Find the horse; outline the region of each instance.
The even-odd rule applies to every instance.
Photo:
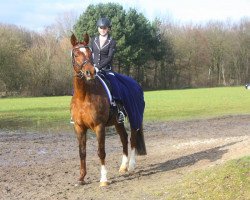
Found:
[[[88,45],[90,39],[88,34],[83,35],[84,41],[82,42],[77,40],[76,36],[73,33],[70,40],[72,45],[72,53],[73,79],[74,92],[71,100],[70,107],[71,116],[74,122],[74,128],[79,145],[80,167],[80,176],[78,180],[78,185],[84,185],[85,183],[84,179],[87,173],[86,168],[86,143],[87,139],[86,134],[88,129],[91,129],[96,135],[98,143],[98,154],[101,164],[101,171],[100,186],[107,186],[109,183],[107,177],[107,173],[105,159],[106,155],[105,150],[105,127],[114,126],[118,134],[119,134],[122,145],[122,153],[123,151],[122,162],[119,171],[121,173],[132,172],[135,168],[136,162],[135,155],[146,155],[146,150],[142,124],[138,130],[131,128],[131,135],[130,139],[131,147],[130,161],[128,158],[128,135],[123,123],[118,123],[116,119],[117,110],[112,109],[107,93],[100,80],[97,76],[97,74],[93,65],[90,60],[91,54],[91,50]]]

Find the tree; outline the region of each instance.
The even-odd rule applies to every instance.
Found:
[[[238,38],[240,49],[238,52],[238,68],[241,66],[242,69],[240,74],[241,78],[241,83],[245,84],[250,82],[250,20],[244,19],[240,22],[238,33]]]
[[[152,49],[152,53],[151,55],[154,62],[154,78],[153,87],[158,88],[165,89],[173,86],[172,85],[172,84],[174,76],[174,67],[173,65],[174,61],[174,57],[173,46],[170,40],[171,40],[167,32],[167,29],[165,29],[161,22],[157,19],[156,18],[152,25],[151,32],[152,37],[153,39],[152,44],[150,48]]]
[[[112,37],[116,40],[117,44],[117,51],[115,55],[114,61],[114,65],[118,67],[117,71],[130,75],[134,76],[137,80],[144,81],[139,77],[143,77],[143,67],[149,60],[153,58],[152,53],[154,51],[152,47],[155,45],[155,37],[156,32],[152,31],[152,27],[148,20],[140,13],[138,13],[135,9],[131,9],[127,12],[124,11],[122,6],[118,4],[110,3],[105,4],[90,5],[85,11],[79,18],[74,28],[79,39],[83,33],[87,32],[91,35],[97,34],[96,21],[101,17],[107,17],[111,20],[112,24]]]
[[[22,55],[29,47],[31,43],[30,33],[24,29],[21,29],[16,26],[10,25],[0,25],[0,71],[1,71],[0,75],[0,79],[3,83],[5,85],[6,91],[11,92],[15,91],[19,93],[24,86],[25,78],[25,72],[23,67],[20,62]]]
[[[123,32],[122,27],[124,27],[124,23],[125,11],[124,11],[122,6],[118,4],[113,3],[109,3],[105,4],[102,3],[95,5],[89,5],[85,11],[81,14],[74,27],[74,30],[76,34],[79,39],[82,39],[82,35],[87,32],[89,35],[93,36],[98,34],[98,31],[96,25],[97,20],[102,17],[106,17],[110,19],[112,24],[112,36],[116,38],[116,40],[118,40],[123,36]]]
[[[63,38],[69,38],[71,36],[74,24],[76,23],[77,16],[76,15],[73,11],[69,11],[71,12],[65,12],[57,17],[56,22],[56,23],[51,27],[55,29],[58,37]]]
[[[71,94],[71,66],[69,48],[70,50],[69,40],[65,38],[57,39],[56,34],[53,27],[51,27],[46,29],[44,33],[40,35],[35,35],[33,38],[33,43],[31,47],[27,50],[23,56],[22,60],[26,65],[26,71],[27,75],[28,83],[26,87],[26,94],[34,96],[41,96],[60,95]]]

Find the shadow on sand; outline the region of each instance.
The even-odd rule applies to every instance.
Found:
[[[202,160],[208,160],[211,162],[221,159],[224,154],[228,152],[228,150],[223,148],[234,145],[235,144],[242,141],[237,141],[239,142],[233,142],[220,146],[209,149],[195,153],[177,158],[176,159],[168,160],[164,162],[152,164],[148,166],[147,165],[145,169],[140,169],[133,174],[126,174],[119,178],[111,178],[112,183],[120,182],[126,180],[130,180],[145,176],[147,176],[159,173],[173,170],[184,167],[191,166],[198,162]]]

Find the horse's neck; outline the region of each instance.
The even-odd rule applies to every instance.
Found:
[[[74,79],[74,96],[77,97],[81,98],[83,100],[91,101],[91,99],[94,95],[94,98],[96,98],[96,95],[101,96],[103,100],[107,98],[108,99],[107,95],[106,94],[105,90],[102,86],[101,82],[97,79],[94,80],[91,85],[87,83],[88,82],[84,80],[76,77]]]
[[[89,83],[85,80],[75,77],[73,83],[74,81],[74,93],[76,93],[81,96],[87,96],[85,95],[91,96],[89,95],[94,94],[96,95],[97,93],[101,95],[103,92],[103,88],[101,87],[101,83],[97,80],[92,80],[95,82]]]
[[[80,97],[82,99],[84,99],[86,96],[87,91],[85,90],[87,90],[87,86],[85,81],[82,79],[75,77],[73,81],[74,87],[74,92],[75,96]]]

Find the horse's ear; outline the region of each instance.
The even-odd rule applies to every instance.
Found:
[[[84,33],[86,34],[83,34],[83,37],[85,45],[88,45],[89,41],[89,37],[88,33]]]
[[[76,36],[75,37],[74,32],[71,36],[71,42],[72,46],[78,45],[77,44],[78,42]]]

